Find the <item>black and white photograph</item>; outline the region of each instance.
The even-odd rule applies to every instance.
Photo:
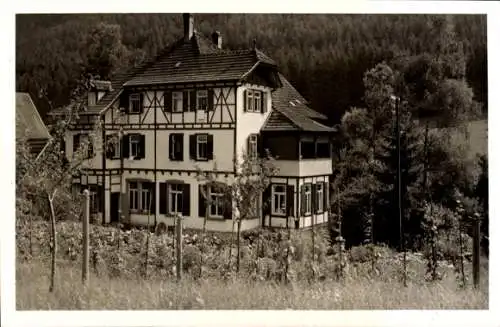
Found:
[[[13,163],[12,179],[15,211],[3,217],[12,221],[12,296],[15,315],[34,311],[145,310],[172,313],[193,310],[191,316],[207,310],[259,310],[289,312],[319,310],[454,310],[491,311],[490,240],[488,118],[492,90],[489,48],[494,41],[489,34],[492,17],[486,9],[453,12],[328,12],[290,12],[284,4],[279,12],[244,12],[226,12],[221,4],[211,10],[169,10],[166,3],[158,10],[99,12],[15,12],[11,88],[15,92],[12,133],[5,142],[12,143]],[[358,320],[359,325],[371,324],[370,320]],[[313,323],[297,320],[298,326]]]

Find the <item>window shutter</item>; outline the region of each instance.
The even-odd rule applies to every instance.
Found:
[[[120,110],[124,110],[122,111],[127,112],[129,111],[129,95],[127,92],[123,92],[121,96],[120,95],[119,106]]]
[[[266,98],[267,94],[266,92],[262,92],[261,95],[261,112],[263,113],[267,112],[267,108],[266,104],[267,104]]]
[[[318,209],[318,202],[317,204],[318,195],[317,197],[318,184],[312,184],[311,192],[311,196],[312,200],[311,199],[312,204],[312,208],[311,208],[313,213],[317,213]]]
[[[94,151],[93,142],[91,141],[93,141],[89,136],[88,140],[88,144],[87,147],[88,145],[87,151],[88,153],[88,157],[91,158],[94,156]]]
[[[248,134],[247,141],[247,152],[246,150],[247,156],[249,156],[251,155],[251,144],[252,134],[250,134],[249,136]]]
[[[198,209],[199,217],[205,217],[206,211],[206,200],[203,196],[202,190],[205,190],[206,192],[206,186],[204,185],[199,185],[199,190]]]
[[[184,135],[182,134],[178,134],[178,141],[180,141],[180,145],[179,149],[180,153],[178,153],[177,157],[179,161],[183,161],[183,157],[184,151],[183,147],[184,139]]]
[[[164,99],[163,97],[164,103],[164,111],[171,112],[173,111],[172,108],[173,107],[172,102],[172,92],[170,91],[165,91],[164,94]]]
[[[112,158],[113,150],[113,146],[110,142],[110,135],[105,135],[104,147],[105,151],[105,155],[107,159]]]
[[[159,183],[159,213],[162,214],[167,214],[167,204],[168,200],[167,197],[167,183],[163,182],[164,183]]]
[[[324,211],[328,211],[330,210],[329,205],[330,207],[329,189],[329,184],[328,182],[324,182],[324,201],[323,208],[324,206]]]
[[[183,206],[182,210],[183,216],[190,216],[190,184],[183,184],[183,195],[182,193],[183,199]]]
[[[73,135],[73,154],[77,151],[80,145],[80,134],[77,134]]]
[[[210,111],[214,110],[214,91],[213,89],[209,89],[208,92],[208,111]]]
[[[243,93],[244,97],[244,102],[243,100],[244,106],[244,110],[246,113],[247,109],[247,92],[249,91],[245,90],[244,91]]]
[[[124,158],[128,158],[129,156],[129,140],[130,136],[128,135],[124,135],[122,138],[121,143],[122,151],[121,151],[123,159]]]
[[[183,103],[183,111],[189,111],[188,105],[189,103],[188,99],[189,97],[189,91],[183,91],[182,95]]]
[[[172,160],[174,159],[173,156],[175,148],[174,145],[174,134],[169,134],[168,151],[168,156],[170,160]]]
[[[192,111],[195,111],[196,109],[196,92],[197,91],[193,90],[189,92],[190,94],[190,106]]]
[[[303,184],[300,189],[302,191],[300,192],[301,198],[301,206],[300,210],[301,216],[305,216],[306,201],[305,196],[305,187]]]
[[[140,96],[140,104],[139,108],[140,108],[139,112],[142,113],[143,113],[144,109],[144,95],[141,91]]]
[[[207,156],[208,160],[212,160],[213,158],[213,148],[214,150],[213,143],[213,135],[209,134],[207,137]]]
[[[295,216],[294,211],[294,186],[292,185],[287,185],[286,203],[287,207],[287,216],[289,217],[293,217]]]
[[[140,135],[139,147],[138,152],[138,158],[141,159],[145,158],[145,135]]]
[[[194,134],[189,136],[189,148],[190,158],[194,160],[196,160],[196,134]]]
[[[156,189],[155,184],[154,182],[150,182],[149,185],[149,187],[151,195],[151,202],[150,213],[152,214],[156,214]]]

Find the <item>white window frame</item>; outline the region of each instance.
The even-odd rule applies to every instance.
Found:
[[[322,183],[317,183],[316,186],[316,198],[317,206],[316,210],[318,213],[322,213],[324,210],[323,206],[324,202],[324,184]]]
[[[247,101],[246,106],[246,111],[249,112],[254,112],[254,91],[250,89],[247,89],[247,93],[246,100]]]
[[[140,191],[140,182],[130,182],[129,187],[129,209],[132,211],[139,211],[140,209],[140,199],[139,195]],[[134,183],[138,186],[132,187],[132,183]],[[130,195],[134,194],[133,195],[133,196]]]
[[[139,153],[140,143],[140,135],[132,134],[129,138],[129,156],[132,157],[138,157]],[[134,151],[134,145],[135,147],[135,154]]]
[[[208,111],[208,90],[197,90],[196,93],[196,110],[201,110]],[[202,103],[202,99],[205,99],[205,105],[203,108]]]
[[[152,198],[152,192],[150,188],[144,187],[143,182],[139,181],[129,181],[129,208],[132,213],[143,213],[148,211],[148,207],[151,201],[152,208],[150,209],[152,213],[154,210]],[[136,183],[137,186],[133,188],[131,183]],[[131,198],[131,194],[133,194],[132,201]]]
[[[196,136],[196,156],[197,160],[208,160],[208,135],[206,134],[200,134]],[[205,157],[201,156],[200,152],[201,148],[200,144],[205,144]]]
[[[174,214],[178,213],[182,214],[183,210],[182,206],[183,200],[183,185],[181,184],[170,184],[168,185],[169,189],[169,196],[168,200],[169,206],[169,214]],[[181,205],[179,209],[178,207],[178,202],[180,196]]]
[[[254,103],[254,112],[259,112],[259,114],[262,110],[262,104],[261,100],[262,96],[262,91],[255,90],[253,91]]]
[[[140,93],[131,93],[129,97],[129,112],[132,113],[140,113],[142,104],[141,102],[141,98]],[[137,103],[137,110],[134,110],[134,103]]]
[[[258,135],[256,134],[253,134],[249,135],[249,142],[248,147],[249,145],[248,154],[249,158],[252,159],[256,159],[258,156]]]
[[[140,210],[144,212],[148,212],[149,206],[151,202],[151,206],[152,204],[151,193],[150,189],[142,187],[142,183],[141,182],[140,193]],[[153,211],[153,208],[151,207],[150,211]]]
[[[179,113],[183,111],[183,92],[181,91],[175,91],[173,92],[172,93],[172,112]]]
[[[286,193],[287,189],[285,184],[273,184],[272,187],[272,209],[271,211],[272,215],[281,216],[286,216],[286,210],[287,206],[286,201]],[[276,188],[281,187],[284,189],[280,191]]]
[[[212,192],[211,188],[210,187],[209,194],[210,203],[209,210],[209,215],[210,217],[219,218],[223,218],[224,209],[225,203],[224,205],[223,193],[216,192]],[[215,213],[211,213],[213,208],[215,209]]]
[[[304,213],[307,217],[307,215],[311,215],[312,211],[312,184],[305,184],[304,187],[305,206],[304,211]]]

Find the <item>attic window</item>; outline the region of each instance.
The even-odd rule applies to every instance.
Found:
[[[175,65],[176,69],[177,68],[181,65],[181,62],[177,62]]]

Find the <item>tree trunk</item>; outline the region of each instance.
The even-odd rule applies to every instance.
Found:
[[[229,253],[228,264],[230,267],[232,260],[232,248],[234,240],[234,233],[235,221],[233,217],[232,229],[231,232],[230,246]]]
[[[199,276],[200,280],[202,278],[203,264],[203,257],[205,253],[205,244],[206,230],[206,226],[208,218],[210,206],[209,208],[209,203],[207,200],[206,204],[205,213],[203,224],[202,234],[201,241],[202,242],[201,246],[200,265]]]
[[[240,242],[241,224],[241,216],[238,220],[237,233],[237,260],[236,271],[239,272],[240,266]]]
[[[52,196],[48,195],[47,194],[50,209],[51,225],[51,236],[52,240],[51,255],[51,274],[50,281],[49,292],[53,292],[55,288],[56,263],[57,244],[56,223],[55,212],[53,203],[53,199],[55,191]]]

